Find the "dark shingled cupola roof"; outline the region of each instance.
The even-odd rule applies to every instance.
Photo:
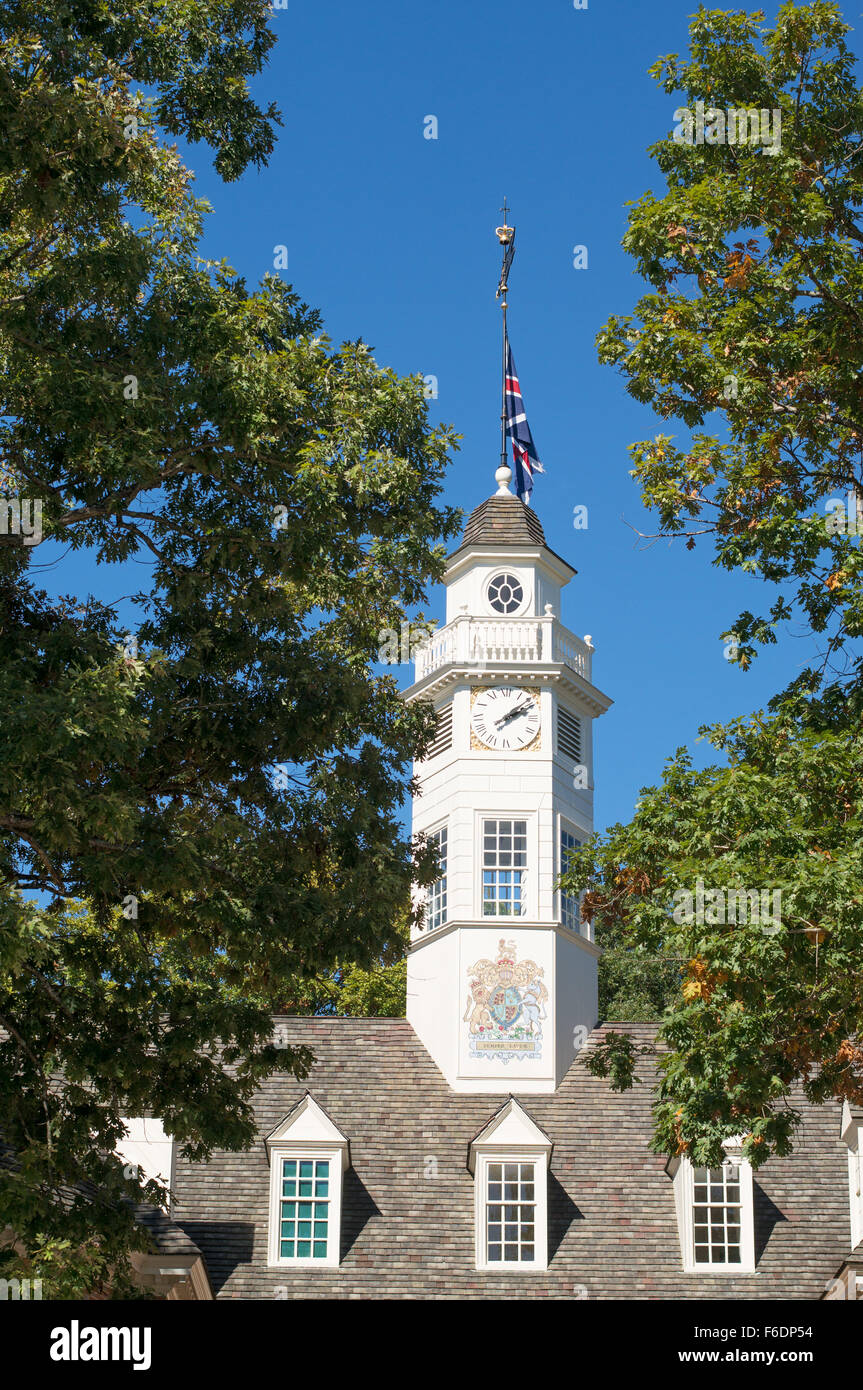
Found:
[[[499,492],[489,497],[473,510],[468,517],[461,542],[449,558],[451,559],[469,546],[532,547],[543,546],[574,574],[576,570],[548,547],[541,522],[535,512],[518,497],[511,494]]]
[[[487,544],[518,545],[546,545],[542,526],[535,512],[523,503],[520,498],[512,495],[495,494],[484,501],[471,512],[465,527],[462,545]]]

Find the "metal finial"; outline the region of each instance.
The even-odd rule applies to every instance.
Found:
[[[513,238],[515,229],[507,224],[507,203],[505,198],[503,207],[500,209],[504,215],[503,226],[496,228],[496,234],[500,243],[504,245],[509,245]]]
[[[515,228],[509,225],[507,215],[509,211],[505,197],[502,211],[504,215],[503,225],[495,230],[503,252],[502,265],[496,298],[501,299],[503,338],[502,371],[501,436],[500,469],[507,468],[506,449],[506,381],[508,336],[507,332],[508,284],[508,276],[513,260],[515,248]],[[499,468],[496,478],[500,492],[509,492],[501,478]]]

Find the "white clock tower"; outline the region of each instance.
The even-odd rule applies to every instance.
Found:
[[[420,787],[413,809],[413,827],[438,843],[443,874],[427,893],[424,925],[414,932],[408,962],[407,1018],[455,1092],[551,1092],[557,1087],[597,1018],[597,948],[579,917],[579,903],[554,888],[568,854],[592,832],[592,723],[612,702],[592,684],[592,643],[567,630],[559,620],[561,591],[576,571],[548,548],[538,516],[509,491],[510,469],[497,471],[498,492],[474,510],[446,570],[447,620],[417,654],[415,680],[404,698],[431,701],[437,712],[437,732],[430,754],[414,768]]]

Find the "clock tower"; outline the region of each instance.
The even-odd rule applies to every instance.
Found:
[[[538,516],[509,490],[510,468],[497,471],[498,491],[470,514],[460,547],[448,558],[446,622],[417,653],[414,681],[404,698],[432,702],[438,725],[429,755],[413,769],[420,787],[413,806],[413,829],[436,841],[442,875],[426,894],[423,925],[414,931],[408,961],[407,1012],[409,1021],[455,1092],[551,1092],[557,1087],[597,1019],[597,961],[599,952],[572,896],[559,893],[555,885],[569,854],[592,832],[592,723],[612,702],[592,684],[592,642],[573,633],[560,622],[561,593],[576,571],[547,546]]]

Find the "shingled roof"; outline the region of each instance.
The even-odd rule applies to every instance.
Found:
[[[510,494],[495,494],[484,501],[471,512],[464,530],[462,545],[545,545],[546,541],[541,523],[535,512],[523,503],[521,499]]]
[[[560,1087],[551,1095],[519,1095],[519,1104],[554,1144],[549,1180],[549,1269],[543,1272],[485,1273],[474,1268],[474,1184],[467,1166],[468,1144],[507,1099],[502,1095],[462,1095],[453,1093],[407,1022],[399,1019],[284,1019],[277,1020],[289,1041],[310,1046],[318,1058],[304,1082],[276,1076],[267,1079],[254,1103],[262,1142],[246,1153],[218,1152],[207,1165],[177,1161],[172,1217],[203,1251],[215,1294],[221,1298],[272,1299],[278,1288],[300,1298],[401,1298],[818,1299],[850,1250],[847,1151],[840,1139],[839,1106],[798,1104],[805,1120],[791,1157],[771,1160],[755,1174],[756,1273],[740,1276],[685,1274],[682,1268],[672,1183],[662,1156],[650,1152],[653,1062],[639,1058],[640,1086],[614,1094],[607,1081],[590,1076],[578,1057]],[[352,1166],[344,1176],[341,1265],[338,1269],[267,1268],[269,1172],[263,1140],[308,1090],[350,1141]],[[614,1025],[646,1044],[656,1031],[649,1025]],[[587,1042],[591,1048],[607,1029],[600,1026]]]

